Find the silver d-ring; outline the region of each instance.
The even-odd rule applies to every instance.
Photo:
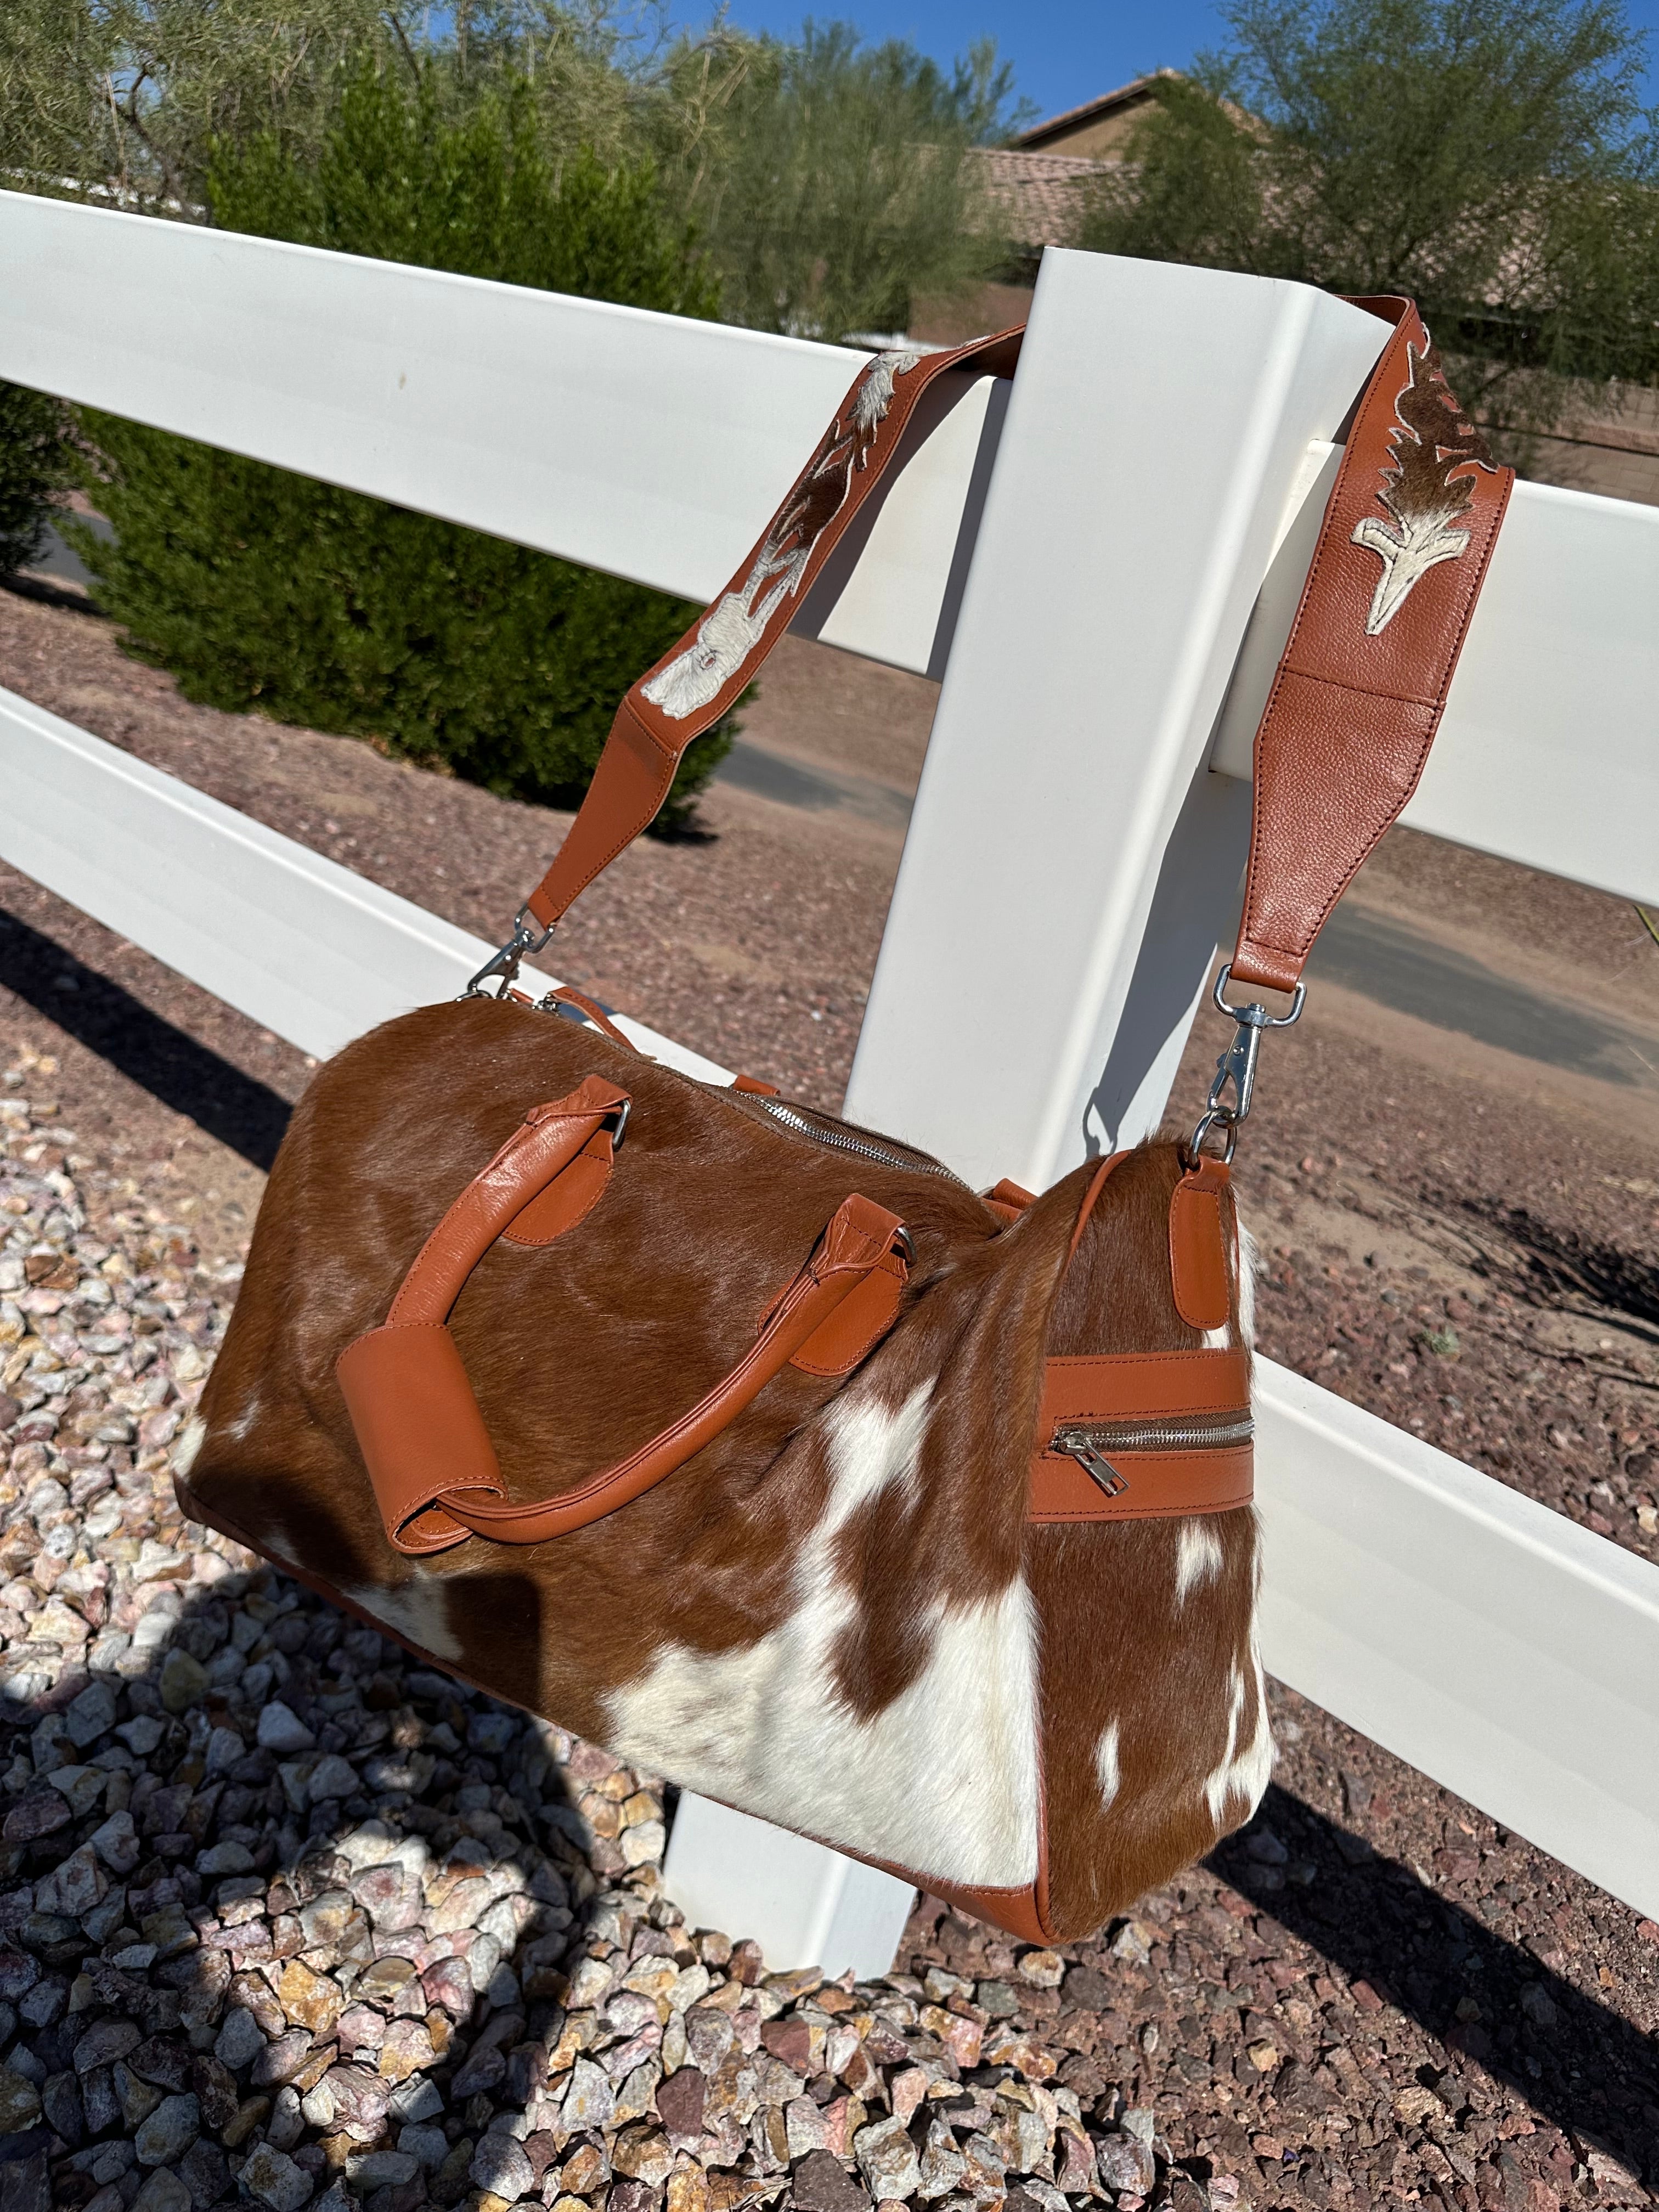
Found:
[[[1217,977],[1212,993],[1212,1001],[1218,1011],[1236,1021],[1249,1019],[1251,1026],[1256,1028],[1289,1026],[1298,1019],[1302,1012],[1306,994],[1306,985],[1299,981],[1293,986],[1291,1006],[1287,1013],[1279,1016],[1271,1015],[1263,1006],[1253,1004],[1247,1008],[1233,1006],[1227,1001],[1224,994],[1231,976],[1231,963],[1224,963]]]
[[[1207,1157],[1230,1165],[1234,1157],[1237,1135],[1237,1121],[1235,1116],[1223,1110],[1212,1109],[1204,1113],[1194,1131],[1189,1147],[1195,1157]],[[1212,1127],[1220,1126],[1224,1133],[1224,1150],[1218,1155],[1203,1155],[1203,1142]]]

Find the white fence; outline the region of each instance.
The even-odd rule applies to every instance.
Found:
[[[945,680],[850,1090],[849,1111],[933,1148],[970,1176],[1044,1185],[1097,1146],[1135,1139],[1158,1121],[1214,945],[1231,930],[1248,822],[1249,739],[1322,512],[1333,435],[1382,340],[1373,319],[1300,287],[1066,252],[1047,256],[1015,385],[952,379],[908,463],[812,596],[798,629]],[[754,539],[850,379],[857,357],[833,349],[0,193],[0,374],[698,598],[712,594]],[[1659,1915],[1659,1571],[1287,1371],[1263,1363],[1257,1480],[1268,1532],[1264,1656],[1280,1677],[1644,1911]],[[22,700],[0,692],[0,855],[304,1049],[322,1055],[389,1013],[453,993],[488,947]],[[1407,819],[1442,835],[1658,904],[1659,512],[1523,484],[1503,533],[1429,769]],[[669,1876],[704,1917],[759,1931],[781,1961],[821,1948],[871,1965],[903,1905],[896,1886],[700,1804],[678,1830]],[[658,1038],[651,1048],[706,1073],[709,1064]]]

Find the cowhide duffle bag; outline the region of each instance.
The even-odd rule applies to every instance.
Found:
[[[685,746],[729,710],[784,629],[942,373],[1013,373],[1018,331],[946,352],[873,358],[731,588],[626,697],[584,805],[507,943],[462,999],[388,1022],[324,1066],[297,1109],[270,1179],[234,1321],[176,1462],[180,1504],[475,1686],[594,1739],[671,1780],[889,1868],[1029,1941],[1079,1938],[1250,1816],[1268,1778],[1272,1744],[1253,1630],[1259,1544],[1252,1500],[1249,1285],[1226,1167],[1267,1012],[1244,1006],[1200,1135],[1085,1164],[1037,1198],[1006,1184],[981,1197],[931,1157],[739,1079],[720,1088],[644,1058],[578,993],[531,998],[514,980],[575,896],[656,815]],[[1293,991],[1317,927],[1416,783],[1509,489],[1448,392],[1414,308],[1367,301],[1395,326],[1354,422],[1303,601],[1257,738],[1253,842],[1234,982]]]

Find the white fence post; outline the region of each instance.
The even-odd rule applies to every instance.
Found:
[[[1209,959],[1237,900],[1249,805],[1206,769],[1231,670],[1273,550],[1304,481],[1310,441],[1332,437],[1381,349],[1386,327],[1364,312],[1297,286],[1073,252],[1045,255],[852,1079],[848,1114],[924,1145],[981,1184],[1006,1175],[1041,1189],[1098,1145],[1134,1140],[1158,1121]]]
[[[831,1978],[851,1969],[859,1979],[876,1979],[891,1968],[915,1893],[909,1885],[804,1838],[688,1792],[680,1797],[664,1869],[665,1887],[694,1925],[713,1927],[757,1939],[773,1972],[816,1965]]]

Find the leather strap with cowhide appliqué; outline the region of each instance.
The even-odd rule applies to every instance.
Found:
[[[1409,300],[1379,296],[1351,302],[1395,325],[1354,418],[1301,601],[1255,741],[1252,839],[1244,904],[1231,977],[1246,987],[1294,989],[1318,933],[1350,880],[1412,797],[1430,750],[1515,478],[1513,470],[1498,466],[1448,388],[1427,330]]]
[[[808,462],[765,531],[723,592],[673,647],[625,694],[586,797],[553,864],[526,902],[526,912],[544,932],[553,927],[580,892],[657,817],[686,748],[730,711],[793,619],[849,524],[884,477],[929,386],[951,371],[1012,377],[1023,337],[1023,325],[954,348],[925,354],[904,349],[878,353],[861,369]]]

